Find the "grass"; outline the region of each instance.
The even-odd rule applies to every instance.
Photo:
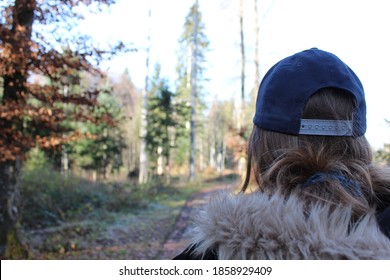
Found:
[[[152,185],[141,188],[132,188],[129,186],[117,187],[107,184],[96,184],[70,175],[65,178],[59,173],[49,168],[45,169],[36,169],[24,172],[20,185],[20,189],[22,200],[22,209],[21,222],[24,227],[30,229],[36,229],[60,225],[67,222],[71,222],[95,218],[100,218],[108,213],[115,212],[129,211],[141,208],[147,205],[152,194],[156,191],[156,187]]]
[[[22,200],[21,224],[28,242],[33,252],[33,258],[40,259],[154,259],[159,257],[165,241],[174,228],[176,220],[182,207],[192,193],[219,184],[228,184],[235,177],[203,178],[191,183],[175,178],[172,185],[166,186],[156,181],[152,183],[141,185],[135,185],[128,182],[120,184],[94,183],[70,175],[65,178],[59,173],[49,168],[34,168],[24,172],[21,182],[20,188]]]

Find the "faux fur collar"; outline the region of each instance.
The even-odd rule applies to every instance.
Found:
[[[298,197],[293,195],[287,199],[277,195],[270,196],[259,192],[248,195],[236,195],[229,192],[223,192],[218,196],[213,198],[204,209],[200,211],[195,219],[195,226],[191,232],[193,244],[197,244],[196,252],[202,254],[208,249],[215,249],[220,259],[390,259],[390,241],[380,230],[373,212],[366,215],[355,225],[351,227],[351,209],[343,207],[331,211],[328,206],[319,203],[309,210],[304,208],[304,204]]]

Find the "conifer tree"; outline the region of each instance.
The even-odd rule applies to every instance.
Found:
[[[170,179],[171,153],[173,148],[176,148],[176,139],[179,137],[183,137],[186,135],[181,135],[185,123],[181,122],[184,115],[188,115],[188,106],[180,100],[178,100],[176,94],[169,90],[168,81],[160,77],[160,65],[156,65],[155,70],[155,74],[151,82],[151,89],[149,93],[148,108],[148,112],[147,116],[148,126],[146,137],[147,149],[149,154],[150,166],[154,174],[160,175],[164,174],[168,184]]]
[[[205,26],[202,20],[202,15],[200,11],[198,1],[191,6],[189,14],[186,17],[183,32],[179,41],[180,46],[177,70],[178,72],[178,79],[177,88],[178,98],[186,101],[191,107],[191,114],[184,120],[189,128],[190,140],[184,139],[179,139],[180,145],[180,152],[185,158],[188,154],[189,160],[189,176],[190,180],[194,179],[195,173],[195,150],[196,144],[195,137],[197,118],[197,114],[196,109],[200,106],[201,102],[202,82],[206,81],[203,75],[206,60],[205,55],[208,48],[209,42],[205,33]]]
[[[140,144],[138,131],[140,131],[140,119],[141,107],[140,109],[141,95],[140,90],[135,87],[130,77],[128,69],[125,69],[119,79],[119,81],[113,84],[114,90],[114,94],[119,100],[122,108],[124,119],[121,127],[125,134],[127,146],[123,152],[124,167],[128,176],[134,179],[138,176],[139,168],[139,153]]]

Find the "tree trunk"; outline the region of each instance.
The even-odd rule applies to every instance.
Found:
[[[216,166],[215,159],[215,155],[216,151],[215,150],[216,142],[215,144],[215,139],[213,136],[211,141],[210,141],[209,158],[209,165],[211,168],[215,168]]]
[[[18,224],[19,212],[20,195],[17,182],[20,171],[20,163],[18,159],[17,161],[12,161],[0,162],[0,259],[24,259],[28,258],[28,251],[26,245],[21,241]]]
[[[198,34],[197,35],[198,29],[198,0],[196,0],[196,10],[194,14],[194,25],[192,45],[191,76],[191,120],[190,143],[190,165],[189,180],[192,181],[195,179],[195,171],[196,167],[195,160],[195,151],[196,147],[195,140],[196,120],[196,116],[197,84],[196,86],[197,78],[197,46],[198,42],[197,38]]]
[[[244,40],[243,19],[243,0],[240,0],[240,38],[241,58],[241,110],[239,120],[239,122],[238,129],[240,133],[242,127],[244,124],[245,104],[245,49]]]
[[[61,156],[61,173],[64,177],[68,176],[69,162],[68,156],[67,149],[66,145],[62,145]],[[69,88],[68,85],[65,85],[63,89],[63,94],[66,98],[68,96],[68,92]],[[65,137],[66,136],[64,132],[63,137]],[[65,103],[65,109],[67,105]],[[66,110],[65,111],[66,113]]]
[[[165,182],[168,186],[170,183],[170,163],[171,149],[171,145],[174,143],[171,143],[172,137],[171,139],[170,127],[166,126],[165,128],[165,132],[167,136],[167,142],[169,142],[165,145],[166,149],[164,153],[165,157]],[[166,115],[166,119],[168,119],[170,117],[167,110]]]
[[[221,167],[222,173],[225,169],[225,165],[226,153],[226,144],[224,140],[223,139],[222,148],[222,160],[221,165],[222,163]]]
[[[204,138],[202,137],[200,137],[199,144],[199,167],[200,171],[203,171],[205,169],[204,154]]]
[[[27,90],[25,85],[28,75],[28,64],[30,52],[32,29],[36,4],[35,0],[15,0],[15,4],[12,11],[13,17],[11,38],[4,38],[11,46],[11,55],[22,59],[10,65],[6,65],[9,75],[4,75],[2,104],[9,102],[14,102],[18,104],[24,104],[25,100],[25,94]],[[20,173],[20,161],[17,157],[15,160],[0,161],[0,258],[14,258],[19,259],[28,257],[28,252],[26,246],[21,242],[18,224],[20,196],[17,183]],[[21,119],[14,118],[10,120],[4,120],[3,127],[11,129],[23,133],[23,128]],[[12,141],[12,139],[5,139],[5,141]]]
[[[259,86],[260,81],[259,80],[259,32],[259,14],[258,9],[257,0],[254,0],[254,4],[255,22],[255,55],[254,59],[255,71],[254,88],[253,93],[253,100],[255,103],[257,94],[257,89]]]
[[[170,149],[169,149],[166,154],[165,169],[165,182],[168,186],[169,185],[171,181],[170,168]]]
[[[160,145],[157,149],[158,156],[157,161],[157,174],[158,176],[162,176],[164,171],[163,162],[163,154],[162,156],[163,149]]]
[[[146,183],[148,179],[148,159],[146,147],[146,140],[145,140],[147,129],[147,118],[146,120],[147,112],[148,101],[149,81],[149,61],[150,57],[151,37],[151,8],[149,11],[149,20],[148,43],[146,63],[147,72],[145,78],[145,88],[143,94],[142,106],[141,115],[141,129],[140,134],[141,138],[140,149],[140,159],[139,180],[139,184]]]

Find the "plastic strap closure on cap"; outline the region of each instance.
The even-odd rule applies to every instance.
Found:
[[[352,136],[352,121],[348,120],[331,120],[309,119],[302,119],[300,128],[299,133],[301,135],[313,135],[334,136]]]

